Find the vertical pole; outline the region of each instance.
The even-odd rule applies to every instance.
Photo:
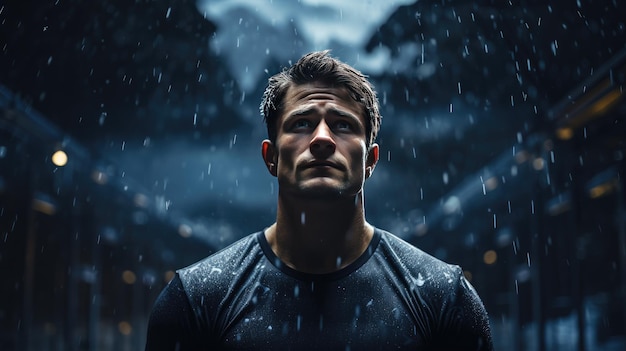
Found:
[[[618,173],[619,174],[617,188],[617,207],[616,211],[618,230],[618,255],[620,270],[620,282],[619,284],[620,288],[619,295],[622,302],[626,297],[626,203],[626,193],[624,190],[626,186],[624,178],[626,175],[624,172],[626,169],[626,161],[622,160],[621,164],[622,166]],[[622,320],[626,325],[626,304],[622,304]]]
[[[543,261],[545,241],[543,230],[542,216],[544,215],[544,207],[542,193],[541,178],[539,170],[534,172],[534,195],[532,198],[532,203],[531,226],[530,230],[531,236],[531,253],[529,260],[532,283],[531,287],[532,291],[533,315],[537,330],[538,351],[546,351],[545,332],[546,323],[545,312],[545,288],[543,278],[544,274],[541,270]],[[537,142],[534,152],[538,155],[542,155],[543,149],[542,142]]]
[[[575,224],[572,233],[571,249],[572,279],[572,286],[574,305],[577,318],[577,329],[578,339],[577,351],[584,351],[586,347],[585,328],[584,293],[583,286],[583,280],[581,268],[581,262],[584,258],[584,254],[583,249],[580,244],[581,237],[580,228],[582,228],[582,204],[585,196],[583,186],[580,182],[580,166],[575,166],[573,171],[572,184],[572,194],[573,208],[572,215]]]
[[[21,344],[20,349],[29,350],[30,348],[29,342],[32,337],[33,303],[34,280],[35,264],[35,251],[37,231],[37,224],[36,213],[32,206],[32,201],[28,209],[29,214],[25,253],[24,289],[22,316],[19,323],[20,337],[18,342]]]
[[[100,336],[99,332],[100,312],[101,302],[102,270],[100,247],[99,243],[100,239],[100,235],[94,231],[94,235],[90,235],[91,244],[94,279],[90,286],[90,294],[91,298],[89,310],[89,329],[88,333],[89,343],[89,350],[97,350]],[[91,208],[88,213],[92,213]],[[92,228],[96,228],[95,224]]]

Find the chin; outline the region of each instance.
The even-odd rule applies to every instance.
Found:
[[[300,196],[312,199],[324,199],[328,200],[345,198],[347,197],[351,197],[357,194],[360,189],[353,189],[352,187],[348,187],[339,185],[319,184],[308,184],[298,189]]]

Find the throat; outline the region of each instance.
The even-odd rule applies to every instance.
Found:
[[[274,253],[288,266],[298,271],[319,274],[334,272],[343,268],[350,264],[360,257],[367,248],[373,236],[373,227],[366,223],[362,213],[352,216],[347,216],[345,211],[341,217],[337,212],[299,211],[286,218],[279,212],[276,223],[266,230],[266,237]]]
[[[374,228],[365,222],[363,198],[361,191],[354,197],[347,197],[339,199],[320,201],[305,200],[301,198],[293,198],[279,192],[276,222],[266,230],[265,236],[273,252],[288,266],[298,271],[317,274],[334,272],[354,262],[367,248],[373,236]]]

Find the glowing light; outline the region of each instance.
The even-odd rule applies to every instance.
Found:
[[[127,336],[131,334],[132,332],[132,327],[130,323],[126,321],[120,321],[118,324],[118,329],[120,333]]]
[[[68,158],[67,154],[63,151],[62,150],[58,150],[53,154],[51,159],[53,163],[54,164],[59,167],[63,167],[67,164]]]
[[[486,190],[489,191],[496,189],[499,183],[498,179],[496,177],[492,177],[484,181]]]
[[[39,198],[34,198],[31,205],[33,209],[37,211],[48,215],[52,215],[56,213],[56,208],[55,204],[48,200]]]
[[[168,282],[172,280],[175,274],[175,272],[171,270],[169,270],[164,273],[164,278],[165,282]]]
[[[136,277],[135,273],[129,270],[125,270],[122,274],[122,280],[127,284],[131,285],[135,283],[136,281]]]
[[[607,183],[600,184],[590,189],[589,190],[589,196],[592,198],[599,198],[605,195],[612,193],[613,191],[616,187],[615,182],[605,182]]]
[[[528,159],[529,155],[528,154],[525,150],[521,150],[515,154],[515,159],[518,164],[520,164],[524,162]]]
[[[534,159],[532,164],[534,169],[536,170],[540,170],[544,168],[545,162],[543,158],[539,157],[535,159]]]
[[[185,224],[180,224],[178,228],[178,232],[181,237],[186,238],[190,237],[191,236],[193,231],[191,227],[189,225]]]
[[[485,252],[483,256],[483,260],[485,264],[490,265],[494,264],[497,260],[497,253],[493,250],[489,250]]]
[[[92,174],[92,180],[96,183],[102,185],[106,184],[108,181],[108,176],[103,172],[98,170],[94,170]]]
[[[572,129],[570,128],[564,127],[556,130],[556,134],[559,139],[564,140],[568,140],[572,138],[574,133]]]

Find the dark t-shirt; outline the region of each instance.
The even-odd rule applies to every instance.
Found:
[[[227,248],[195,264],[181,270],[163,291],[156,302],[149,321],[146,350],[203,350],[212,349],[271,350],[372,350],[378,349],[445,350],[492,350],[492,345],[488,319],[483,305],[472,286],[465,280],[460,267],[447,264],[427,254],[388,232],[376,229],[368,249],[354,262],[341,270],[327,274],[307,274],[293,270],[275,256],[262,231],[245,237]]]

